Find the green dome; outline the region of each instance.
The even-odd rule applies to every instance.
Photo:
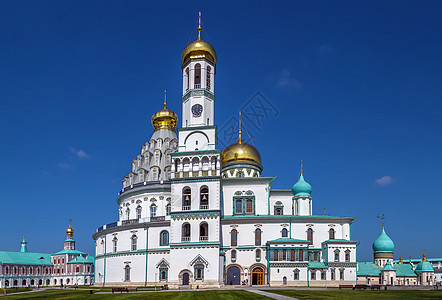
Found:
[[[393,253],[394,249],[394,243],[388,236],[383,228],[381,233],[379,237],[374,241],[373,246],[373,250],[375,253],[382,252],[389,252]]]
[[[430,262],[426,261],[421,261],[417,266],[415,271],[418,272],[434,272],[434,270]]]
[[[292,188],[292,192],[294,195],[295,196],[300,196],[305,195],[310,196],[312,191],[312,186],[304,180],[304,178],[302,174],[301,175],[297,183],[294,184]]]

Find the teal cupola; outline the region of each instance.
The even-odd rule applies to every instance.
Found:
[[[387,261],[387,262],[383,268],[382,267],[381,271],[396,271],[396,269],[391,265],[390,261]]]
[[[25,240],[25,236],[23,236],[23,239],[21,243],[21,247],[20,252],[24,253],[28,252],[27,245],[27,241]]]
[[[434,272],[434,269],[431,263],[427,261],[426,255],[424,252],[423,257],[423,258],[421,262],[419,262],[415,269],[416,273],[427,272]]]
[[[385,231],[384,227],[383,225],[382,230],[382,231],[378,238],[374,241],[373,245],[373,249],[374,253],[385,253],[390,252],[388,253],[393,253],[394,249],[394,243],[388,236]]]
[[[297,182],[293,185],[292,190],[292,194],[293,192],[294,196],[311,196],[312,188],[312,186],[307,182],[305,180],[303,176],[303,161],[301,161],[301,171],[300,176]]]

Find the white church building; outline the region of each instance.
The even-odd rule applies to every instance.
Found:
[[[178,116],[166,108],[166,98],[164,108],[153,115],[152,122],[154,129],[152,136],[141,148],[141,153],[133,160],[131,171],[123,180],[123,187],[117,198],[119,220],[99,228],[93,236],[96,248],[95,267],[95,284],[101,286],[123,286],[167,285],[171,288],[189,287],[193,288],[216,287],[227,285],[313,286],[337,286],[341,284],[355,284],[357,276],[357,241],[351,240],[350,227],[355,218],[320,215],[314,214],[312,208],[312,186],[305,181],[301,167],[299,178],[291,189],[272,189],[274,177],[262,175],[263,165],[258,149],[242,140],[240,123],[237,141],[223,150],[217,148],[217,128],[215,124],[215,80],[217,56],[213,46],[200,38],[201,26],[198,26],[198,38],[182,51],[181,64],[183,82],[181,128],[177,128]]]

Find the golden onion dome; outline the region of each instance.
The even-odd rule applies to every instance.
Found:
[[[217,58],[215,50],[211,44],[201,39],[201,13],[199,13],[198,39],[188,44],[183,51],[181,56],[182,68],[191,58],[206,58],[216,64]]]
[[[238,141],[224,149],[222,153],[222,163],[223,165],[234,162],[238,162],[242,161],[255,163],[261,166],[261,158],[260,154],[257,149],[253,146],[249,144],[242,141],[241,134],[241,129],[239,133]]]
[[[66,234],[69,235],[73,235],[74,233],[74,232],[73,228],[69,225],[69,226],[66,231]]]
[[[167,106],[166,99],[166,92],[165,90],[164,108],[161,110],[156,112],[152,117],[152,124],[155,130],[164,129],[175,130],[178,120],[178,116],[172,111],[167,109],[166,106]]]

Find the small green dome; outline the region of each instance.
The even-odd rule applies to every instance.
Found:
[[[393,253],[394,249],[394,243],[388,236],[383,228],[381,233],[379,237],[374,241],[373,246],[373,250],[375,253],[382,252],[389,252]]]
[[[381,271],[396,271],[396,269],[391,265],[390,261],[387,261],[387,262],[383,268],[382,267]]]
[[[417,266],[415,270],[417,272],[434,272],[434,270],[430,262],[426,261],[421,261]]]
[[[297,183],[294,184],[292,188],[292,192],[294,195],[295,196],[300,196],[305,195],[310,196],[312,191],[312,186],[304,180],[304,178],[302,174],[301,175]]]

